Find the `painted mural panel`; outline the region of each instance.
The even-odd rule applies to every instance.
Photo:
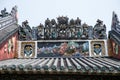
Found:
[[[120,59],[120,46],[113,41],[112,42],[112,47],[113,53],[113,57]]]
[[[106,54],[106,50],[105,52],[106,48],[105,43],[104,41],[91,41],[91,56],[96,57],[101,56],[105,56]]]
[[[118,55],[119,46],[115,43],[113,43],[113,53],[115,53],[115,55]]]
[[[8,39],[1,44],[0,47],[0,60],[12,58],[14,58],[14,57],[16,53],[16,47],[17,41],[17,37],[18,36],[14,35]]]
[[[21,58],[34,58],[35,56],[35,42],[21,42],[21,53],[20,54]]]
[[[64,41],[60,42],[56,41],[58,42],[38,42],[37,45],[37,57],[76,57],[89,56],[89,42],[87,41],[78,41],[80,42],[76,41]]]

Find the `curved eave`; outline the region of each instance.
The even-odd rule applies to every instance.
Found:
[[[18,31],[18,25],[16,24],[14,24],[6,28],[4,28],[4,29],[0,31],[0,44],[1,44],[11,36]]]
[[[113,30],[109,32],[110,39],[114,40],[120,47],[120,33],[116,32],[118,31]]]

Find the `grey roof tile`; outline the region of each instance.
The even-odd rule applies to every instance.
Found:
[[[17,31],[18,31],[18,25],[16,24],[14,24],[1,30],[0,31],[0,44],[9,37]]]

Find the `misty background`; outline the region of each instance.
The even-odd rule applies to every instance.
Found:
[[[96,24],[96,20],[99,19],[103,21],[103,22],[106,26],[108,32],[111,29],[112,13],[114,11],[116,12],[120,20],[120,0],[0,0],[0,10],[6,8],[8,12],[10,12],[13,6],[17,5],[18,9],[18,22],[21,26],[21,22],[28,20],[29,24],[31,27],[35,26],[35,27],[39,25],[40,23],[44,24],[44,22],[47,18],[52,19],[54,18],[55,19],[60,16],[65,16],[69,17],[69,21],[71,18],[76,19],[78,16],[82,21],[82,23],[86,23],[93,26]]]

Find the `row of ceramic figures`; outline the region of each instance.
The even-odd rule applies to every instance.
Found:
[[[97,20],[97,22],[95,26],[94,25],[94,29],[92,26],[88,26],[87,24],[79,25],[70,25],[60,24],[56,26],[58,27],[42,27],[41,23],[40,26],[36,27],[33,27],[31,30],[30,26],[29,26],[27,21],[26,21],[21,24],[23,25],[19,27],[19,40],[39,40],[43,39],[47,40],[52,39],[87,39],[85,40],[90,39],[105,39],[107,38],[106,33],[106,27],[101,20]]]
[[[5,8],[2,10],[1,11],[0,17],[2,18],[6,17],[10,15],[14,16],[16,19],[17,15],[16,17],[17,10],[17,6],[13,6],[15,7],[12,7],[12,9],[10,13],[6,11],[8,10]]]

